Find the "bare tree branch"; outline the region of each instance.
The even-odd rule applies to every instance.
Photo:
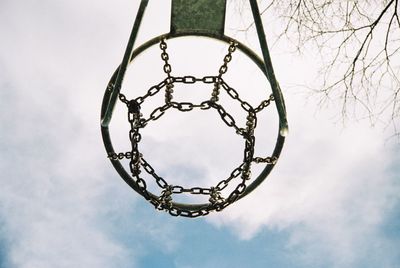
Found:
[[[341,1],[325,0],[283,0],[270,2],[263,12],[272,11],[283,21],[284,26],[278,39],[285,38],[294,42],[298,51],[309,45],[316,46],[323,57],[325,62],[321,68],[322,79],[316,91],[321,97],[321,103],[333,100],[340,100],[342,108],[341,112],[344,119],[350,115],[356,118],[369,118],[372,124],[381,123],[393,127],[394,134],[399,136],[398,127],[400,119],[400,80],[400,33],[399,0],[345,0]]]

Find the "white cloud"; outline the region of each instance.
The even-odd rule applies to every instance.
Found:
[[[1,31],[3,36],[0,56],[2,72],[1,81],[2,88],[1,111],[2,132],[0,143],[2,149],[1,164],[0,214],[5,226],[2,233],[5,237],[8,263],[12,267],[125,267],[134,265],[134,252],[130,252],[106,233],[97,218],[104,201],[102,197],[107,189],[118,179],[110,180],[105,176],[109,166],[100,140],[98,113],[102,91],[108,78],[96,79],[99,73],[112,66],[107,56],[100,59],[95,40],[107,47],[109,39],[103,37],[103,33],[94,31],[97,21],[99,27],[112,27],[100,15],[108,13],[109,6],[98,2],[94,6],[76,2],[46,2],[28,1],[24,3],[8,1],[1,4]],[[88,15],[90,9],[96,16]],[[98,64],[102,59],[106,64]]]
[[[291,237],[288,247],[301,248],[305,257],[311,263],[317,259],[313,254],[306,256],[309,252],[318,252],[330,258],[335,267],[350,267],[368,255],[370,250],[380,243],[386,243],[386,238],[379,234],[382,224],[389,215],[393,202],[398,203],[399,185],[390,173],[396,162],[392,146],[385,144],[383,134],[363,123],[357,123],[342,129],[331,122],[323,115],[313,116],[313,109],[298,104],[301,100],[287,93],[291,129],[284,151],[275,169],[266,182],[253,193],[228,209],[221,215],[213,217],[211,222],[220,226],[230,226],[244,239],[251,239],[263,228],[290,231]],[[382,256],[389,257],[391,253],[379,252]]]
[[[1,162],[0,212],[5,223],[10,262],[16,267],[122,267],[134,264],[135,258],[147,250],[139,247],[127,250],[122,243],[104,231],[105,226],[98,222],[99,215],[121,217],[121,222],[130,222],[129,210],[137,198],[127,186],[122,190],[115,190],[121,183],[106,159],[99,132],[99,111],[102,94],[108,79],[122,56],[136,6],[126,1],[89,3],[74,1],[24,2],[10,1],[1,3],[0,16],[0,29],[7,37],[0,44],[0,59],[2,95],[0,108],[3,131],[0,138]],[[264,228],[289,231],[292,235],[287,247],[300,248],[304,246],[304,261],[315,260],[313,255],[307,257],[306,252],[321,252],[339,267],[349,266],[374,248],[390,242],[379,236],[379,229],[390,207],[398,201],[399,186],[388,173],[394,162],[392,147],[384,144],[382,135],[360,122],[343,129],[333,125],[322,113],[315,117],[311,102],[305,108],[302,97],[286,94],[291,130],[281,159],[268,180],[249,196],[210,219],[211,224],[231,227],[244,239],[250,239]],[[150,135],[156,144],[161,141],[168,144],[153,151],[159,155],[182,161],[188,160],[195,170],[210,165],[204,174],[223,171],[231,167],[232,154],[215,164],[207,155],[224,143],[230,148],[231,140],[217,133],[218,147],[211,143],[206,150],[187,159],[188,149],[164,151],[169,146],[197,142],[198,148],[208,141],[206,137],[184,139],[175,135],[182,133],[179,120],[170,124],[177,129],[166,135]],[[160,224],[144,219],[135,219],[134,230],[149,237],[164,250],[171,252],[177,248],[176,227],[172,224]],[[288,58],[276,66],[282,80],[286,80]],[[290,76],[294,81],[307,72],[306,68],[297,68]],[[250,85],[253,91],[255,74],[249,81],[236,76],[236,80],[244,80],[237,86]],[[207,123],[195,124],[193,119],[188,126],[205,131]],[[195,55],[194,63],[200,61],[203,55]],[[128,137],[123,133],[117,137]],[[367,246],[373,239],[375,244]]]

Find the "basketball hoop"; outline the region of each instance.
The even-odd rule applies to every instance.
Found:
[[[108,157],[116,170],[127,184],[146,199],[158,209],[166,211],[175,216],[195,217],[208,215],[211,211],[220,211],[253,191],[268,175],[275,165],[280,155],[288,128],[283,97],[278,83],[275,77],[256,0],[250,0],[251,7],[263,56],[263,60],[242,43],[224,34],[226,0],[172,0],[171,24],[170,32],[152,39],[134,49],[135,40],[147,5],[148,0],[142,0],[135,21],[122,62],[113,75],[104,94],[101,112],[101,131]],[[242,138],[244,143],[244,154],[242,163],[233,170],[228,177],[220,181],[216,185],[186,188],[182,186],[169,183],[167,178],[159,176],[149,160],[140,151],[141,132],[147,125],[156,123],[159,118],[167,115],[169,110],[175,110],[181,112],[189,112],[195,110],[214,110],[216,115],[233,131]],[[167,40],[184,36],[198,36],[216,39],[228,44],[227,52],[217,74],[210,76],[197,77],[188,75],[180,76],[173,75],[169,59]],[[254,107],[240,97],[238,92],[224,80],[224,75],[228,70],[228,65],[237,50],[241,51],[254,62],[269,81],[272,91],[270,97],[260,101],[258,105]],[[120,92],[123,80],[128,66],[140,54],[154,45],[159,45],[165,78],[149,88],[145,94],[132,99],[127,99],[125,95]],[[273,152],[268,156],[256,156],[254,152],[255,144],[254,130],[257,126],[257,115],[269,106],[274,101],[279,118],[279,127],[277,140]],[[109,132],[109,125],[115,105],[118,101],[126,106],[130,128],[129,133],[130,147],[128,152],[115,152]],[[202,84],[210,90],[209,98],[200,100],[196,103],[188,102],[179,102],[174,100],[174,86],[178,84],[189,86],[196,83]],[[231,99],[239,103],[246,115],[246,126],[239,126],[234,117],[229,112],[229,107],[224,107],[219,101],[220,91],[225,91]],[[163,93],[165,101],[162,106],[156,107],[146,119],[141,113],[141,105],[152,97]],[[207,196],[209,202],[199,204],[174,202],[174,195],[187,194]],[[142,176],[143,172],[149,174],[159,187],[159,192],[150,192],[145,181]],[[251,171],[254,164],[261,164],[266,165],[257,177],[253,178]],[[234,184],[234,190],[224,197],[221,192],[228,186]],[[121,161],[129,161],[129,172],[124,168]]]

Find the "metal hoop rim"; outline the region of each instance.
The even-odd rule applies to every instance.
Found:
[[[207,37],[219,40],[228,44],[233,41],[238,44],[237,48],[253,61],[261,70],[269,81],[270,81],[266,71],[266,66],[263,60],[249,48],[240,42],[230,37],[224,35],[222,36],[212,33],[193,31],[186,32],[170,33],[158,36],[150,40],[138,47],[133,51],[129,61],[130,64],[140,54],[150,47],[158,43],[163,39],[171,39],[179,37],[192,36]],[[282,150],[284,144],[285,138],[284,134],[286,130],[287,124],[286,114],[282,96],[280,96],[281,101],[275,101],[279,117],[279,128],[277,140],[272,155],[278,159]],[[265,168],[262,171],[246,188],[236,201],[249,194],[263,182],[272,170],[275,164],[266,164]],[[146,198],[134,182],[132,178],[122,165],[119,159],[110,159],[111,163],[124,181],[135,191]],[[101,122],[110,106],[110,98],[112,94],[112,86],[117,77],[119,66],[112,76],[107,86],[103,99],[101,110]],[[108,123],[105,125],[101,124],[101,131],[104,145],[108,154],[115,153],[111,140]],[[196,204],[191,204],[172,202],[172,207],[185,210],[194,211],[198,211],[210,207],[212,203]],[[158,198],[158,196],[150,192],[148,192],[152,198]],[[278,88],[279,94],[281,95],[280,89]]]

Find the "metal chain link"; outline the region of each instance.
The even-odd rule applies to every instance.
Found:
[[[164,39],[160,41],[161,58],[164,62],[163,69],[167,76],[162,82],[149,88],[145,95],[129,100],[120,92],[119,97],[120,101],[128,107],[128,120],[130,124],[129,136],[131,143],[131,151],[123,153],[112,152],[107,155],[110,160],[117,160],[128,159],[133,180],[140,192],[156,209],[168,211],[171,216],[197,217],[207,215],[210,211],[223,209],[238,199],[245,191],[247,182],[251,177],[251,166],[253,162],[257,163],[276,164],[277,157],[254,157],[255,138],[254,133],[257,123],[257,114],[269,105],[274,99],[272,95],[254,108],[247,102],[241,99],[237,91],[229,86],[221,77],[228,70],[228,64],[232,58],[232,54],[236,49],[237,44],[232,42],[229,47],[228,53],[224,58],[224,64],[220,67],[218,76],[206,76],[199,78],[193,76],[173,77],[171,73],[172,68],[168,61],[167,45]],[[231,172],[229,177],[218,182],[216,186],[207,188],[199,187],[186,188],[178,185],[171,185],[156,173],[154,168],[143,158],[138,146],[141,140],[140,129],[145,127],[149,122],[158,120],[170,107],[184,113],[196,109],[207,110],[212,108],[216,110],[224,123],[235,130],[237,134],[243,137],[245,144],[243,162]],[[172,101],[174,83],[194,84],[198,82],[215,85],[212,94],[212,98],[196,104],[189,102],[180,102]],[[225,110],[221,104],[217,104],[220,86],[224,89],[231,98],[238,101],[247,114],[245,127],[239,127],[234,117]],[[209,204],[197,210],[190,210],[178,208],[173,202],[173,194],[185,194],[204,195],[209,197]],[[165,104],[154,109],[146,120],[140,112],[141,105],[146,99],[159,93],[165,86]],[[140,177],[142,169],[153,178],[161,190],[160,195],[155,197],[148,192],[145,180]],[[225,190],[231,182],[236,179],[240,180],[234,189],[227,198],[223,197],[221,191]]]
[[[172,100],[173,96],[172,94],[173,92],[173,88],[174,86],[171,77],[172,66],[169,63],[169,55],[167,52],[167,43],[165,42],[165,38],[163,38],[160,43],[160,49],[162,50],[161,57],[161,58],[164,62],[163,70],[166,75],[167,73],[167,78],[165,96],[165,102],[168,103]]]
[[[272,93],[269,98],[270,99],[264,100],[262,101],[259,106],[258,105],[256,109],[255,107],[255,112],[257,113],[261,111],[265,108],[269,106],[271,102],[275,100],[274,96],[273,95]]]
[[[119,93],[119,97],[120,101],[126,104],[127,106],[128,102],[128,101],[125,95],[121,93]]]
[[[222,76],[222,75],[226,73],[228,69],[228,64],[232,59],[232,53],[235,52],[236,48],[238,45],[236,42],[232,41],[231,40],[228,50],[228,54],[226,54],[223,60],[223,64],[222,65],[219,69],[219,74],[218,76],[219,80],[214,83],[214,87],[210,101],[211,100],[212,102],[216,102],[219,100],[220,88],[220,83]]]
[[[159,203],[157,208],[160,210],[168,210],[172,208],[172,186],[168,185],[161,193],[161,195],[159,198]]]
[[[278,160],[277,157],[266,157],[264,158],[260,157],[256,157],[252,160],[254,161],[252,162],[259,163],[276,164],[277,160]]]
[[[153,177],[156,181],[156,182],[160,188],[165,189],[168,187],[168,183],[161,177],[156,174],[154,169],[142,156],[141,160],[141,164],[145,171]]]
[[[219,206],[225,203],[226,202],[225,198],[222,197],[221,192],[217,189],[219,188],[212,187],[211,189],[209,201],[213,206]]]
[[[108,154],[108,158],[112,160],[121,160],[125,158],[126,159],[130,159],[132,157],[132,153],[131,152],[119,153],[118,153],[113,152]]]
[[[163,80],[163,81],[156,85],[151,87],[150,88],[145,95],[137,97],[135,100],[140,104],[142,104],[146,98],[153,96],[160,92],[161,89],[166,86],[168,78],[167,78]]]

